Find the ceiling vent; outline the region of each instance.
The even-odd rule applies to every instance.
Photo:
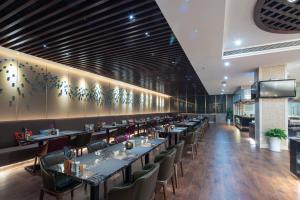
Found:
[[[262,54],[278,52],[282,51],[291,50],[300,49],[300,40],[295,40],[293,41],[285,42],[270,44],[258,46],[250,47],[239,49],[224,51],[223,56],[224,59],[229,58],[239,57],[246,56]]]

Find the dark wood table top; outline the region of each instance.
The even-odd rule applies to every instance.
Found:
[[[167,140],[163,138],[148,140],[147,144],[143,138],[135,138],[131,140],[133,140],[135,144],[134,148],[126,151],[124,144],[120,143],[92,153],[86,154],[76,159],[78,161],[82,164],[86,165],[85,169],[80,173],[75,173],[67,174],[72,177],[94,185],[98,185],[103,182],[117,172],[126,167],[130,165],[141,157],[150,152],[162,144]],[[60,173],[66,174],[64,170],[64,163],[59,163],[61,164],[54,165],[48,168],[50,170],[55,172]]]

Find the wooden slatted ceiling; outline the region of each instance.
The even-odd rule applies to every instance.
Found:
[[[184,96],[187,92],[189,96],[206,94],[206,91],[173,33],[154,0],[53,0],[23,0],[0,1],[0,45],[9,48],[43,58],[102,75],[175,96]],[[128,18],[132,15],[133,19]]]

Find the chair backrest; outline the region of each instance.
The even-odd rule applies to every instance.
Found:
[[[160,165],[160,167],[158,176],[158,180],[161,181],[165,181],[169,179],[171,177],[173,170],[174,161],[176,153],[176,148],[172,148],[174,149],[169,150],[167,154],[165,154],[159,155],[162,157],[157,161]]]
[[[181,141],[181,142],[175,145],[176,151],[175,160],[174,158],[174,163],[178,163],[182,160],[182,156],[184,145],[184,141]]]
[[[129,139],[129,135],[120,135],[115,137],[115,142],[117,143],[121,143],[128,140]]]
[[[75,139],[76,140],[72,142],[74,146],[78,147],[78,148],[87,146],[87,144],[89,144],[91,140],[92,133],[86,133],[78,135]]]
[[[60,150],[61,150],[65,149],[63,148],[69,145],[69,137],[61,137],[63,138],[59,138],[54,140],[49,140],[47,145],[48,145],[47,153],[49,153]]]
[[[195,133],[193,132],[189,132],[186,137],[185,142],[187,144],[194,144],[195,142]]]
[[[148,168],[150,165],[151,169],[148,173],[141,177],[136,180],[135,180],[134,184],[136,185],[137,195],[136,199],[139,200],[152,200],[155,193],[156,184],[159,171],[159,167],[160,167],[158,163],[154,164],[150,164],[149,163]]]
[[[40,162],[41,170],[41,174],[43,182],[43,186],[48,189],[52,191],[54,191],[56,190],[55,179],[55,175],[47,171],[47,168],[51,166],[56,164],[63,163],[64,161],[65,156],[64,155],[64,151],[57,151],[48,154],[42,157],[41,158]]]
[[[147,173],[140,177],[135,180],[131,185],[118,187],[114,187],[109,191],[108,195],[108,199],[111,200],[120,200],[118,199],[127,200],[151,200],[153,197],[155,191],[156,183],[159,171],[159,164],[149,164],[148,166]]]
[[[127,129],[127,127],[125,126],[121,127],[120,126],[117,130],[117,135],[124,135],[126,133]]]
[[[102,141],[99,141],[97,142],[90,143],[87,145],[88,153],[91,153],[105,148],[109,146],[106,142]]]
[[[134,134],[135,130],[136,129],[134,124],[130,124],[127,129],[127,133],[132,134]]]

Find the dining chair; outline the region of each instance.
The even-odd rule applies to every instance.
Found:
[[[167,151],[162,151],[161,154],[166,153],[173,148],[176,148],[176,153],[174,161],[174,167],[175,179],[176,187],[178,187],[178,167],[180,164],[182,178],[184,176],[183,169],[182,155],[184,146],[184,141],[180,141],[178,144],[171,146],[167,148]]]
[[[191,147],[192,153],[192,158],[194,161],[195,152],[197,156],[197,145],[195,136],[195,132],[189,132],[183,139],[185,142],[185,146],[187,147]]]
[[[71,193],[71,199],[73,199],[74,195],[74,191],[82,186],[82,182],[81,182],[63,174],[54,173],[48,170],[49,167],[60,163],[63,163],[65,158],[64,153],[64,151],[57,151],[48,154],[42,157],[41,158],[41,175],[43,183],[42,187],[40,191],[40,200],[43,200],[44,196],[45,192],[46,193],[52,196],[55,196],[57,200],[62,200],[64,195]]]
[[[79,149],[81,152],[81,157],[83,153],[82,154],[83,148],[87,147],[87,144],[89,144],[91,140],[92,133],[90,132],[88,133],[81,134],[75,137],[75,139],[70,140],[70,147],[71,149],[75,149],[76,153],[76,156],[79,156]]]
[[[141,170],[137,171],[133,173],[133,181],[131,184],[114,187],[108,192],[108,200],[121,200],[119,199],[126,200],[150,200],[154,199],[155,191],[156,184],[159,171],[159,164],[148,164]]]
[[[173,177],[174,177],[174,167],[173,169],[176,152],[176,150],[175,148],[171,148],[167,153],[159,154],[155,157],[154,161],[155,163],[159,163],[160,165],[157,181],[157,185],[158,187],[161,186],[163,187],[164,199],[166,200],[167,198],[166,192],[167,182],[171,179],[172,184],[173,194],[175,194],[175,185]]]
[[[33,172],[35,172],[37,168],[38,164],[38,161],[40,158],[48,153],[55,152],[53,151],[63,150],[64,148],[65,147],[69,145],[69,137],[64,137],[56,139],[46,141],[46,143],[39,147],[39,148],[35,156],[33,168]]]
[[[109,146],[106,142],[102,141],[96,141],[98,142],[94,142],[87,144],[88,153],[92,153],[105,148]]]

